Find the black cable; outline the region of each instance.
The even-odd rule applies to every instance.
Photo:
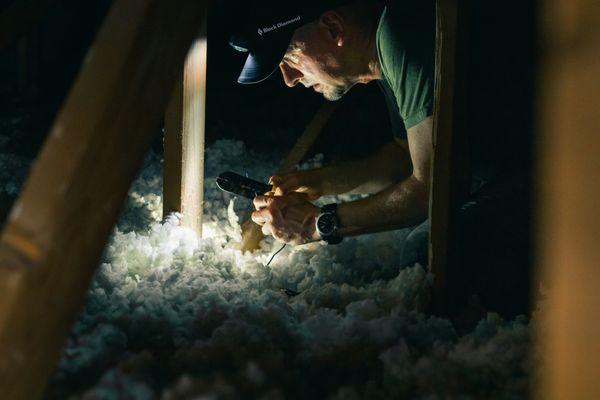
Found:
[[[289,298],[299,295],[301,292],[296,291],[288,288],[281,288],[279,291],[284,294]],[[277,254],[278,254],[285,248],[287,244],[283,244],[283,246],[274,253],[271,257],[266,266],[269,266]],[[274,272],[270,271],[269,276],[270,274],[269,281],[273,279],[273,273]]]
[[[272,255],[270,259],[267,263],[266,266],[269,266],[270,264],[273,260],[277,254],[278,254],[285,248],[287,244],[283,244],[283,246]]]

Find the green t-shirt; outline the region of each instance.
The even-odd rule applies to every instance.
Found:
[[[376,42],[382,73],[382,79],[380,83],[387,101],[395,136],[406,138],[405,130],[415,126],[433,113],[434,72],[435,58],[435,2],[431,0],[396,0],[387,2],[380,19],[376,37]]]

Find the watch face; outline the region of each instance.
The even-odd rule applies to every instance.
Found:
[[[335,230],[336,226],[336,222],[335,217],[333,213],[323,213],[318,217],[317,222],[317,229],[319,233],[322,237],[329,236],[333,234]]]

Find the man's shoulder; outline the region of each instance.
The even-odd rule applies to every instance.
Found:
[[[408,53],[419,55],[426,55],[433,54],[435,43],[435,0],[419,0],[417,1],[389,1],[384,8],[379,23],[376,36],[377,48],[383,69],[392,68]],[[428,57],[422,62],[429,62],[433,59]]]
[[[377,30],[376,40],[383,81],[389,85],[396,101],[398,111],[407,129],[417,124],[432,111],[435,55],[435,0],[398,1],[387,3],[382,13]]]

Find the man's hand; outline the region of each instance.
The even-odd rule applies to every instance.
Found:
[[[311,203],[307,195],[300,193],[293,192],[288,195],[280,196],[257,196],[254,200],[256,211],[252,213],[252,220],[256,223],[262,226],[262,232],[266,235],[272,235],[276,240],[295,245],[303,244],[314,241],[319,240],[319,236],[316,231],[315,220],[320,211],[318,207]]]
[[[324,177],[322,173],[322,169],[312,169],[314,170],[296,171],[290,173],[279,175],[275,175],[271,177],[270,182],[273,186],[275,190],[275,194],[278,196],[289,194],[294,192],[303,193],[311,200],[315,200],[323,195],[324,181]]]

